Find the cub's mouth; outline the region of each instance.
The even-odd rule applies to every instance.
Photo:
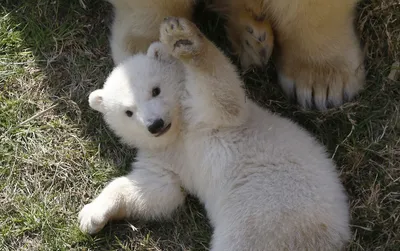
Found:
[[[161,130],[156,134],[153,136],[157,137],[161,136],[167,132],[168,132],[171,127],[171,123],[169,124]]]

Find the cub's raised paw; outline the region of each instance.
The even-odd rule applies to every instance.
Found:
[[[243,70],[249,69],[252,65],[257,67],[265,65],[268,61],[272,53],[274,45],[274,37],[271,25],[270,23],[264,14],[257,14],[248,9],[244,8],[239,14],[238,18],[229,21],[227,27],[227,33],[231,41],[233,47],[240,59],[240,63]]]
[[[106,212],[102,206],[97,204],[91,203],[86,205],[85,205],[80,212],[78,218],[79,222],[79,226],[82,232],[90,234],[94,234],[100,231],[106,224],[108,220],[107,217]]]
[[[162,23],[160,29],[160,38],[161,42],[168,46],[172,54],[176,57],[189,57],[197,55],[201,52],[203,44],[203,35],[200,31],[195,24],[184,18],[170,17],[166,17]]]

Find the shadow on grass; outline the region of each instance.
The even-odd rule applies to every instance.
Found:
[[[397,124],[393,126],[393,120],[398,111],[400,93],[398,85],[394,86],[386,79],[388,68],[394,59],[399,60],[399,55],[380,43],[379,36],[386,34],[379,15],[368,13],[377,6],[376,1],[365,1],[360,6],[358,23],[363,39],[366,44],[367,66],[369,70],[368,83],[366,89],[356,101],[328,112],[302,111],[286,100],[274,80],[274,68],[271,62],[267,70],[255,70],[247,73],[243,76],[250,97],[273,111],[295,120],[316,136],[326,146],[338,164],[341,176],[352,201],[352,210],[354,241],[350,248],[354,250],[372,247],[395,247],[392,243],[396,228],[390,212],[395,209],[395,199],[387,199],[389,194],[398,187],[398,183],[390,181],[387,174],[398,175],[395,171],[382,169],[382,166],[390,168],[399,161],[399,155],[386,151],[387,147],[398,147],[398,142],[392,138],[400,137]],[[111,21],[111,6],[101,0],[88,1],[81,5],[76,1],[49,1],[41,0],[30,3],[26,1],[8,1],[2,6],[18,25],[24,41],[21,50],[28,49],[34,53],[35,60],[46,78],[37,91],[46,93],[46,97],[58,104],[54,111],[59,114],[66,115],[72,123],[80,128],[80,137],[92,139],[94,145],[99,145],[101,159],[111,160],[118,168],[111,171],[107,178],[123,175],[130,169],[130,164],[134,159],[134,151],[120,144],[103,122],[99,114],[88,107],[87,100],[88,94],[95,89],[100,87],[113,67],[108,46],[108,26]],[[145,250],[156,245],[165,249],[174,250],[191,248],[195,250],[203,249],[208,246],[211,230],[202,207],[196,199],[189,198],[184,208],[169,222],[150,222],[130,221],[139,230],[133,230],[127,222],[109,224],[100,234],[92,238],[86,237],[69,244],[73,249],[87,246],[97,249],[123,248]],[[223,29],[223,22],[216,15],[206,11],[203,4],[196,11],[195,18],[206,35],[229,55],[229,47]],[[378,195],[375,202],[370,201],[376,185],[387,189]],[[381,215],[377,210],[382,200],[386,200],[384,205],[387,210]],[[379,28],[371,26],[375,20]],[[105,184],[95,184],[101,187]]]

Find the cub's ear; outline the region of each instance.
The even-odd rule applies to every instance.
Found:
[[[102,113],[104,112],[103,94],[103,89],[99,89],[94,91],[89,95],[89,104],[91,108],[98,111]]]
[[[156,59],[156,60],[165,61],[169,62],[174,60],[173,56],[169,53],[167,47],[163,44],[160,42],[153,42],[149,47],[147,53],[147,55],[148,57]]]

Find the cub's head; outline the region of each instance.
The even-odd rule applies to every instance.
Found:
[[[149,48],[147,54],[138,54],[128,59],[116,67],[108,77],[102,89],[95,90],[90,94],[89,99],[90,107],[102,113],[106,122],[116,135],[120,137],[123,142],[137,147],[148,148],[154,148],[163,147],[175,140],[180,129],[180,102],[184,79],[185,78],[183,66],[176,60],[170,56],[162,44],[157,42],[152,44]]]

